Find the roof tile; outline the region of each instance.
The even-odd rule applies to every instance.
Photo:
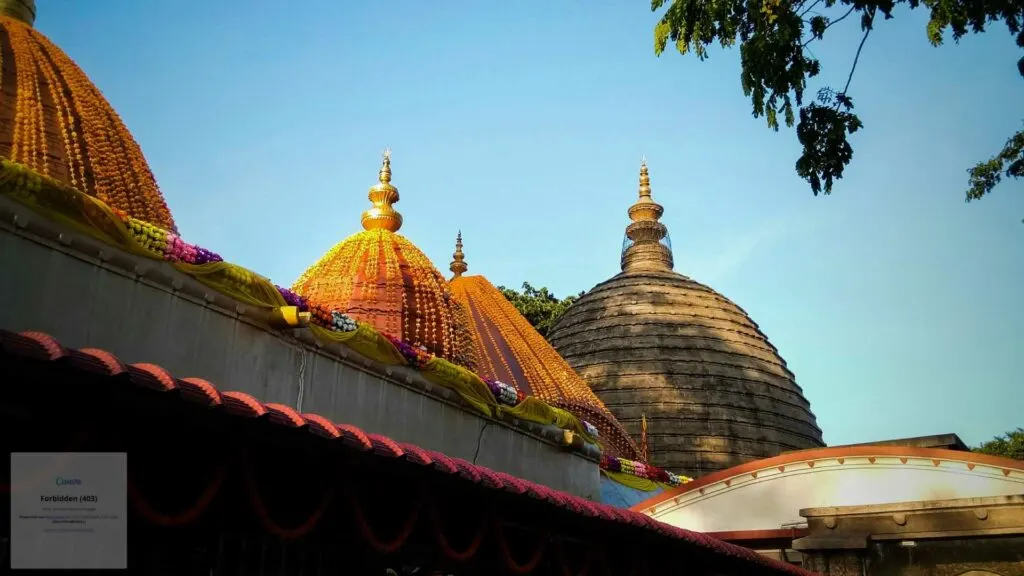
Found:
[[[491,489],[508,491],[514,494],[526,494],[579,514],[632,525],[666,536],[705,547],[719,554],[736,557],[789,574],[804,575],[811,573],[797,567],[775,561],[747,549],[720,541],[714,538],[661,523],[646,515],[590,501],[455,458],[404,443],[400,444],[385,436],[366,433],[354,426],[334,423],[322,416],[314,414],[300,414],[290,407],[280,404],[265,404],[248,394],[233,391],[221,392],[211,383],[197,378],[176,379],[161,367],[150,364],[136,364],[125,367],[115,356],[105,351],[92,349],[66,350],[55,338],[40,332],[14,333],[0,329],[0,356],[14,356],[51,362],[70,357],[70,367],[87,372],[113,376],[126,374],[133,385],[164,391],[178,390],[180,398],[223,410],[232,415],[253,418],[267,416],[268,421],[279,426],[303,429],[325,438],[338,440],[351,447],[385,457],[398,458],[421,465],[431,465],[434,469],[450,475],[459,474],[462,478]]]

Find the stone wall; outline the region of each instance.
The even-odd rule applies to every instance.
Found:
[[[793,546],[804,554],[804,568],[830,576],[1024,576],[1024,496],[999,497],[920,502],[875,506],[858,506],[805,510],[801,513],[808,518],[808,535],[794,542]]]

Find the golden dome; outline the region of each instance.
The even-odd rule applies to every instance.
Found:
[[[464,259],[460,232],[451,268],[454,275],[450,283],[454,297],[467,311],[478,375],[516,385],[525,392],[572,413],[597,427],[606,453],[631,459],[638,459],[639,452],[635,444],[612,414],[585,383],[505,297],[483,275],[462,276],[469,269]]]
[[[0,0],[0,28],[4,32],[0,44],[0,155],[88,194],[139,219],[176,232],[174,221],[140,148],[117,114],[85,74],[65,53],[32,27],[35,15],[35,3],[31,0]]]
[[[378,184],[370,189],[369,197],[374,206],[361,216],[364,230],[347,238],[335,246],[297,280],[291,289],[314,304],[343,312],[358,320],[369,323],[379,330],[417,346],[422,346],[439,356],[472,367],[472,359],[464,356],[459,345],[460,330],[458,324],[461,313],[443,276],[414,244],[396,232],[401,226],[401,217],[392,205],[399,198],[397,188],[391,185],[390,154],[385,153]]]
[[[656,466],[692,475],[704,474],[786,451],[823,446],[822,435],[808,403],[789,368],[757,325],[741,308],[712,289],[674,271],[672,255],[664,225],[658,221],[663,209],[651,199],[646,163],[641,168],[640,200],[631,207],[621,273],[593,288],[571,306],[552,329],[550,342],[628,429],[638,433],[646,419],[650,462]]]

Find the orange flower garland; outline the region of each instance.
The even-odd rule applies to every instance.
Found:
[[[428,514],[436,540],[443,554],[450,560],[461,562],[465,562],[473,558],[480,548],[487,533],[487,515],[482,515],[479,524],[469,545],[461,552],[454,549],[447,538],[434,500],[430,500],[426,503]]]
[[[286,540],[296,539],[306,535],[313,530],[334,501],[335,491],[335,483],[331,482],[325,492],[320,504],[304,522],[292,528],[282,527],[272,519],[261,496],[252,470],[250,466],[246,466],[245,477],[246,490],[251,504],[265,530],[280,538]]]
[[[349,502],[354,515],[357,528],[368,545],[380,554],[390,554],[400,550],[412,533],[420,516],[424,498],[422,494],[416,497],[409,514],[395,538],[390,541],[382,541],[374,533],[367,520],[361,505],[353,491],[349,491]]]
[[[504,534],[501,520],[498,516],[494,515],[492,520],[493,530],[497,538],[499,550],[507,569],[512,573],[521,575],[528,574],[534,570],[542,560],[550,539],[550,535],[546,533],[542,535],[532,556],[525,563],[520,564],[513,558]]]
[[[220,491],[227,475],[227,467],[222,464],[217,467],[212,479],[205,489],[199,495],[194,504],[173,515],[160,512],[154,509],[142,495],[132,478],[129,476],[128,493],[134,509],[144,518],[155,525],[167,527],[186,525],[198,519],[209,506]]]
[[[601,441],[613,447],[619,454],[634,458],[638,457],[638,450],[633,441],[607,408],[588,386],[500,292],[482,276],[458,276],[450,282],[455,297],[470,310],[475,309],[483,320],[494,326],[501,336],[502,346],[497,342],[490,329],[477,321],[477,314],[470,314],[469,325],[474,334],[480,371],[485,378],[502,379],[496,361],[515,386],[526,387],[538,398],[567,410],[596,424],[601,436]],[[516,382],[515,372],[508,363],[515,361],[528,382]],[[503,349],[511,350],[512,358],[506,358]]]
[[[425,346],[432,352],[446,359],[455,359],[455,313],[447,283],[423,253],[404,237],[387,230],[376,229],[362,231],[342,241],[326,253],[319,261],[304,272],[291,288],[296,293],[329,309],[341,311],[357,319],[371,324],[381,332],[392,334],[416,346]]]
[[[9,148],[0,146],[0,154],[125,211],[135,217],[176,232],[173,219],[138,145],[115,112],[88,78],[69,57],[44,36],[21,21],[3,16],[0,21],[9,41],[10,52],[0,54],[0,62],[14,69],[14,86],[1,86],[6,94],[16,94],[15,113]]]

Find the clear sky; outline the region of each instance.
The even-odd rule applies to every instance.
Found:
[[[648,156],[655,199],[664,204],[678,271],[710,285],[743,307],[760,325],[797,375],[830,445],[954,431],[972,445],[1024,423],[1024,182],[1009,182],[981,202],[965,205],[966,168],[996,151],[1024,118],[1024,82],[1015,71],[1021,53],[1004,27],[936,50],[925,39],[925,14],[899,10],[896,19],[881,23],[866,45],[851,92],[867,128],[854,137],[855,161],[832,196],[815,198],[792,170],[799,148],[793,132],[771,133],[751,112],[740,88],[738,51],[714,50],[706,63],[674,52],[655,58],[652,32],[656,19],[646,0],[481,2],[471,0],[364,2],[328,0],[39,0],[37,26],[77,61],[111,101],[140,142],[185,238],[287,286],[334,243],[357,231],[383,148],[391,146],[405,233],[446,273],[457,229],[463,232],[470,272],[484,274],[495,284],[547,286],[560,296],[585,290],[616,273],[627,208],[635,198],[640,157]],[[842,85],[859,38],[854,21],[815,51],[824,62],[823,82]]]

